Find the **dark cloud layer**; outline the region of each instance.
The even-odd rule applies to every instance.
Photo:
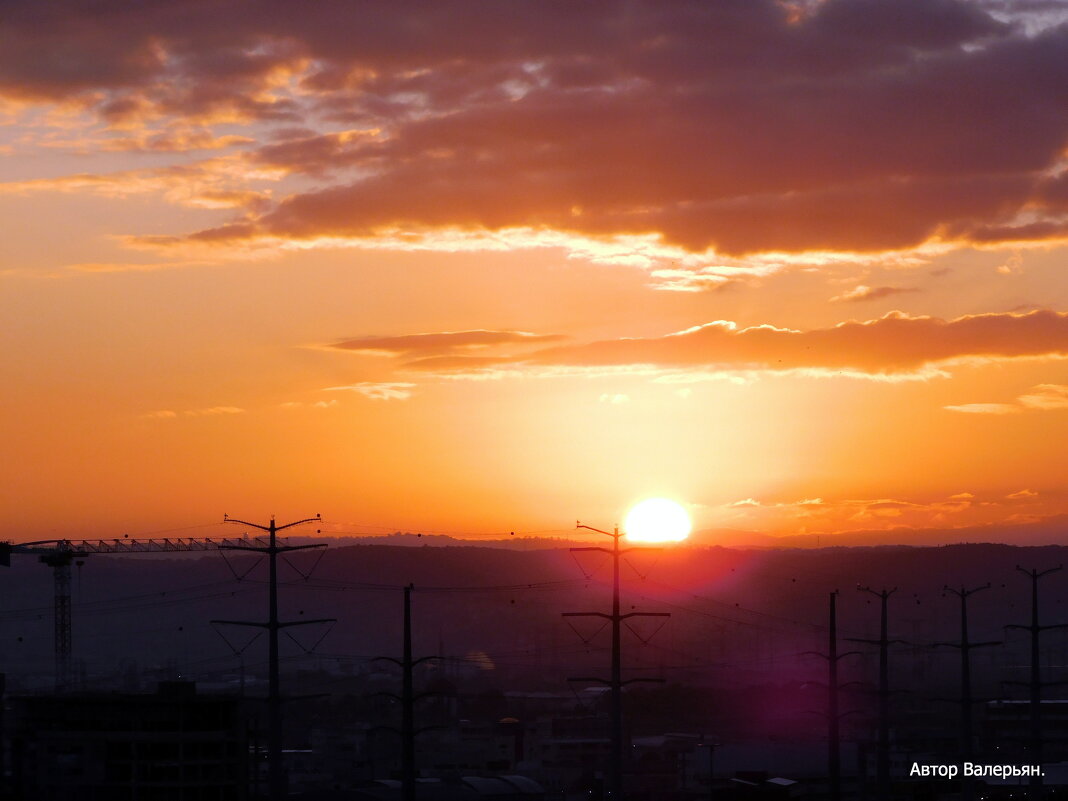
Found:
[[[498,2],[459,0],[395,4],[335,2],[176,2],[59,4],[9,0],[0,22],[0,94],[31,100],[80,100],[115,121],[156,113],[188,117],[240,116],[297,127],[365,128],[364,136],[300,131],[253,154],[256,162],[333,180],[326,188],[289,197],[269,212],[197,234],[199,241],[235,241],[260,237],[371,236],[388,229],[541,227],[592,235],[655,232],[689,249],[732,252],[837,248],[872,250],[907,247],[937,236],[982,242],[1066,236],[1065,178],[1052,176],[1068,142],[1068,27],[1028,35],[964,0],[828,0],[801,17],[775,0],[719,0],[715,2]],[[297,83],[297,93],[277,92],[283,76]]]

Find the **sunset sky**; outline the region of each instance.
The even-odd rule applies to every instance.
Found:
[[[578,520],[607,528],[644,496],[672,497],[688,507],[696,529],[727,528],[779,534],[927,529],[1028,523],[1060,543],[1068,490],[1068,7],[1052,0],[756,0],[576,2],[441,0],[402,3],[203,0],[74,3],[6,0],[0,13],[0,398],[2,538],[17,540],[140,533],[215,524],[225,512],[248,519],[323,514],[326,532],[565,532]]]

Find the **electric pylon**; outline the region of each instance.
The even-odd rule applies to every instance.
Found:
[[[890,794],[889,750],[889,705],[888,648],[891,643],[898,643],[903,641],[888,639],[888,599],[898,588],[878,591],[857,585],[858,591],[866,592],[880,599],[881,606],[880,625],[880,638],[875,640],[856,638],[848,638],[852,642],[861,642],[879,646],[878,715],[877,762],[876,769],[879,799],[888,799]]]
[[[571,552],[588,551],[597,551],[609,554],[613,561],[613,597],[611,614],[596,612],[562,612],[563,617],[598,617],[610,621],[612,626],[611,678],[583,677],[569,678],[569,681],[589,681],[607,685],[610,690],[611,716],[611,748],[609,798],[613,801],[623,801],[622,767],[623,761],[622,688],[627,685],[640,682],[659,683],[662,679],[640,678],[623,681],[621,675],[621,625],[625,620],[636,617],[670,617],[670,613],[638,612],[620,614],[620,579],[619,560],[622,555],[633,551],[654,549],[637,547],[620,549],[620,539],[622,535],[617,527],[610,532],[577,523],[575,527],[593,531],[613,538],[613,546],[611,550],[601,547],[583,547],[571,548]]]
[[[335,618],[280,622],[278,612],[277,557],[280,553],[326,547],[326,544],[290,545],[278,545],[277,532],[294,526],[321,521],[320,515],[278,526],[273,516],[266,526],[232,518],[224,514],[224,522],[246,525],[269,533],[267,546],[237,545],[220,546],[221,550],[249,551],[267,554],[269,564],[268,620],[264,622],[224,620],[210,621],[215,624],[249,626],[267,629],[269,641],[268,734],[268,762],[269,798],[273,801],[283,801],[286,791],[286,782],[282,762],[282,727],[279,667],[278,633],[283,628],[321,623],[336,622]]]
[[[1027,570],[1017,565],[1016,569],[1031,578],[1032,590],[1032,604],[1031,625],[1010,624],[1005,628],[1029,630],[1031,634],[1031,666],[1029,686],[1030,696],[1030,716],[1029,761],[1031,765],[1041,766],[1043,754],[1042,725],[1042,688],[1039,639],[1042,631],[1059,628],[1065,628],[1066,624],[1039,625],[1038,583],[1040,578],[1063,569],[1059,566],[1041,571],[1035,569]],[[1034,799],[1039,799],[1043,782],[1041,775],[1035,775],[1030,778],[1030,796]],[[1007,682],[1015,685],[1019,682]]]
[[[960,729],[961,762],[970,761],[972,755],[973,743],[972,709],[973,703],[970,664],[970,653],[972,649],[1000,644],[1000,640],[975,643],[969,641],[968,628],[967,600],[973,594],[991,587],[989,583],[970,589],[961,586],[959,590],[945,585],[944,590],[952,593],[960,599],[961,613],[961,639],[959,643],[938,643],[951,647],[958,648],[961,656]],[[963,777],[961,783],[962,798],[966,801],[970,801],[974,796],[973,782],[969,779]]]
[[[828,678],[827,687],[828,695],[826,716],[827,720],[828,754],[828,798],[832,801],[839,801],[841,797],[840,721],[842,715],[839,711],[838,661],[848,656],[860,654],[860,651],[850,651],[839,654],[837,648],[837,626],[836,603],[838,591],[829,592],[828,652],[824,654],[819,652],[808,652],[828,661]]]
[[[402,742],[402,801],[414,801],[416,781],[415,742],[417,734],[435,727],[416,728],[414,722],[414,705],[416,701],[432,693],[415,694],[413,670],[419,663],[441,658],[437,656],[427,656],[413,659],[412,651],[411,604],[411,593],[414,589],[414,585],[410,584],[403,588],[404,601],[403,614],[403,632],[402,659],[383,656],[375,659],[394,663],[402,668],[402,692],[399,697],[392,693],[384,693],[402,702],[402,723],[400,731]]]

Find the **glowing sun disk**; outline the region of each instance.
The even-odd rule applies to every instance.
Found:
[[[685,509],[677,502],[664,498],[650,498],[640,502],[631,509],[624,522],[624,529],[627,539],[634,541],[649,542],[675,542],[685,540],[691,531],[691,522]]]

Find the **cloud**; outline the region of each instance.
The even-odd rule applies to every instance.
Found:
[[[978,414],[993,414],[997,415],[1014,414],[1030,411],[1043,411],[1068,409],[1068,386],[1055,384],[1040,384],[1032,388],[1029,392],[1018,397],[1014,403],[977,403],[945,406],[944,408],[951,411]]]
[[[175,419],[180,416],[189,417],[209,417],[242,414],[247,410],[242,408],[231,406],[216,406],[178,412],[171,410],[160,410],[144,414],[142,417],[146,419]]]
[[[206,408],[186,411],[182,413],[187,416],[199,417],[208,416],[231,415],[245,413],[245,409],[232,406],[217,406]]]
[[[1020,28],[965,0],[828,0],[805,7],[772,0],[493,5],[467,0],[360,5],[358,15],[342,4],[264,0],[253,15],[238,0],[153,2],[85,6],[9,0],[0,23],[0,99],[79,109],[109,130],[128,131],[110,147],[161,152],[248,145],[215,126],[236,122],[290,129],[287,137],[248,151],[242,167],[311,176],[282,199],[221,197],[213,208],[239,208],[241,215],[192,233],[189,240],[216,246],[283,240],[318,246],[411,233],[444,248],[434,234],[515,230],[563,233],[586,241],[638,235],[692,253],[744,254],[820,250],[880,251],[911,248],[926,242],[994,243],[1068,239],[1064,173],[1057,170],[1068,134],[1063,88],[1068,80],[1068,27]],[[662,288],[691,291],[722,284],[715,274],[663,275]],[[202,192],[184,194],[210,203]]]
[[[949,405],[942,407],[947,410],[961,413],[974,414],[988,414],[997,415],[1012,414],[1020,412],[1021,408],[1012,404],[996,403],[970,403],[972,404],[954,405]]]
[[[170,410],[160,410],[147,413],[141,416],[146,419],[172,419],[178,416],[177,412]]]
[[[1025,488],[1015,492],[1006,495],[1005,498],[1012,500],[1030,500],[1039,497],[1039,492]]]
[[[1004,490],[981,495],[970,492],[960,492],[947,496],[865,498],[828,496],[802,499],[772,498],[747,498],[724,504],[718,508],[723,525],[792,534],[811,532],[843,532],[870,529],[903,531],[907,528],[921,529],[936,526],[952,529],[964,529],[971,526],[1029,520],[1031,511],[1040,513],[1059,512],[1059,498],[1044,499],[1037,490],[1024,489],[1011,492]],[[1021,507],[1028,509],[1028,516],[1021,517]]]
[[[619,405],[628,403],[630,400],[629,396],[625,394],[620,394],[606,393],[600,395],[599,402],[606,403],[613,405]]]
[[[889,286],[871,287],[864,285],[859,285],[853,289],[831,298],[831,302],[857,302],[872,301],[899,294],[917,292],[917,288],[909,287],[893,287]]]
[[[903,374],[930,374],[934,366],[962,360],[1068,356],[1068,313],[1036,311],[1025,314],[1002,313],[965,316],[951,320],[892,312],[874,320],[844,322],[830,328],[803,331],[762,325],[740,328],[731,321],[717,321],[658,337],[616,339],[551,347],[524,354],[495,357],[454,356],[417,358],[406,364],[411,369],[437,372],[524,369],[644,368],[690,372],[696,367],[718,370],[812,371],[816,373],[892,377]],[[1050,393],[1043,390],[1041,403],[1055,403]]]
[[[346,340],[329,345],[330,348],[361,353],[418,356],[444,355],[456,352],[483,349],[503,345],[535,345],[564,339],[563,335],[537,334],[521,331],[496,331],[479,329],[454,332],[426,333],[395,336],[369,336]]]
[[[1022,272],[1023,266],[1022,256],[1018,253],[1011,256],[1002,264],[995,269],[999,274],[1006,275],[1012,275]]]
[[[251,173],[244,167],[241,159],[220,157],[182,165],[104,173],[83,173],[49,178],[0,183],[0,195],[22,195],[45,192],[80,193],[120,199],[149,194],[159,195],[171,203],[202,209],[263,209],[268,202],[270,191],[248,188],[251,179],[273,181],[283,177],[280,173]]]
[[[1063,409],[1068,408],[1068,386],[1053,384],[1041,384],[1036,386],[1028,393],[1018,398],[1019,403],[1028,409],[1045,410]]]
[[[662,268],[651,271],[650,276],[653,280],[653,288],[664,291],[689,292],[704,292],[721,290],[738,283],[712,266],[693,270],[670,268]]]
[[[383,382],[379,383],[369,382],[362,382],[357,384],[324,388],[324,391],[344,391],[355,392],[373,400],[407,400],[413,395],[412,390],[417,384],[402,382]]]
[[[280,403],[279,408],[287,410],[306,409],[323,409],[332,408],[338,405],[338,399],[333,399],[329,401],[318,401],[309,403],[297,401],[291,401]]]

